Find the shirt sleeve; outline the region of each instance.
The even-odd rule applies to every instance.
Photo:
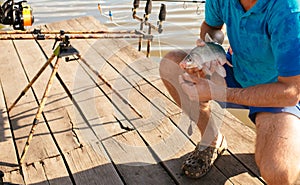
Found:
[[[220,26],[224,24],[224,22],[221,17],[221,10],[222,10],[220,6],[219,0],[206,0],[205,7],[205,21],[208,25],[213,26]]]
[[[272,8],[275,8],[271,11],[275,13],[271,14],[270,21],[269,23],[272,49],[275,57],[276,67],[278,71],[278,75],[281,76],[286,77],[300,75],[300,3],[295,0],[288,0],[284,3],[278,3]]]

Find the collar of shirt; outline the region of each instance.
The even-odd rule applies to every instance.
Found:
[[[247,11],[245,11],[240,2],[240,0],[234,0],[235,2],[236,8],[240,10],[244,15],[245,16],[247,16],[253,13],[258,13],[264,11],[270,1],[268,0],[257,0],[256,4],[250,9]]]

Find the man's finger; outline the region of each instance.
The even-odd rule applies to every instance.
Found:
[[[197,100],[198,96],[197,89],[194,83],[190,83],[189,81],[184,80],[184,79],[183,75],[180,75],[178,80],[180,85],[181,85],[181,87],[185,94],[187,94],[190,100]]]
[[[202,47],[206,45],[206,43],[201,39],[197,39],[196,44],[197,46]]]

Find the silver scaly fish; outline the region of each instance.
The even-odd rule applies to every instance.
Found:
[[[190,53],[186,56],[184,60],[179,63],[180,67],[186,70],[190,69],[194,69],[196,68],[199,70],[203,70],[204,74],[209,78],[214,72],[217,72],[220,76],[224,77],[226,76],[226,72],[223,66],[226,63],[232,67],[232,65],[227,61],[226,57],[226,53],[224,49],[221,45],[216,42],[212,41],[208,34],[207,33],[205,40],[209,40],[211,41],[206,41],[204,46],[198,46],[192,49]]]

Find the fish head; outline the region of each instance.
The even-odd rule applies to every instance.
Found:
[[[180,63],[181,64],[179,64],[181,68],[185,70],[187,69],[191,69],[196,68],[201,69],[202,67],[203,66],[199,65],[203,59],[202,58],[200,55],[194,52],[192,52],[186,56]]]

